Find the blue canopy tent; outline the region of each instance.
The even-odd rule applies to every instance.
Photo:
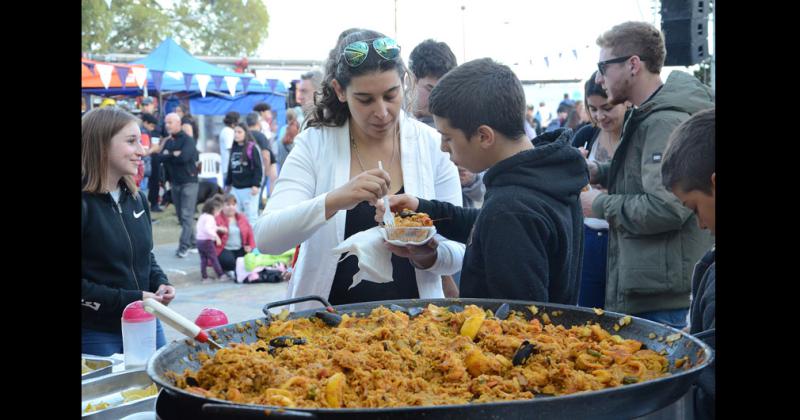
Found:
[[[184,98],[189,97],[191,112],[198,115],[223,115],[229,111],[237,111],[243,115],[251,111],[254,104],[262,101],[270,104],[278,113],[279,122],[285,119],[285,98],[287,90],[284,84],[277,80],[256,81],[252,76],[233,72],[207,63],[194,57],[181,47],[171,38],[167,38],[147,56],[130,64],[143,64],[148,69],[147,92],[158,92],[160,96],[179,93]],[[83,93],[91,93],[105,95],[128,95],[137,96],[142,94],[142,90],[137,88],[120,88],[104,89],[83,89]],[[206,75],[212,77],[207,86],[207,97],[202,97],[196,75]],[[239,78],[235,90],[235,95],[231,96],[225,80],[226,76]],[[182,73],[177,80],[168,72],[178,72]],[[167,105],[164,111],[171,111]]]

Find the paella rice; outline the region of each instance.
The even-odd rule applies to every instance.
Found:
[[[668,375],[668,359],[644,347],[642,342],[613,335],[596,324],[573,326],[543,325],[536,317],[528,321],[523,313],[512,311],[504,321],[496,318],[489,311],[470,304],[458,312],[431,304],[418,316],[411,318],[404,312],[378,307],[367,316],[342,315],[341,323],[333,328],[317,317],[274,321],[257,330],[258,341],[251,344],[230,344],[204,360],[198,371],[168,372],[177,387],[202,396],[243,403],[303,408],[367,408],[481,403],[534,398],[538,395],[559,395],[622,386]]]

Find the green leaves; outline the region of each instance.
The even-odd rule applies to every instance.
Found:
[[[199,55],[245,56],[253,54],[268,35],[269,16],[263,1],[247,1],[246,6],[242,0],[174,0],[170,9],[165,9],[155,0],[113,0],[110,10],[104,0],[82,0],[82,51],[94,53],[148,53],[167,37],[172,37],[192,54]]]

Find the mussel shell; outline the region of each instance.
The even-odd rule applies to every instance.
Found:
[[[409,313],[408,309],[399,305],[395,304],[390,304],[389,307],[390,310],[394,311],[398,311],[403,312],[407,314]]]
[[[416,214],[417,214],[417,212],[409,210],[403,209],[399,214],[399,216],[404,218],[412,216]]]
[[[515,354],[512,361],[513,365],[517,366],[525,364],[529,357],[537,352],[536,346],[528,341],[526,339],[521,345]]]
[[[269,341],[269,345],[276,348],[279,347],[289,347],[295,345],[301,345],[306,343],[306,339],[301,337],[280,336],[274,338]]]
[[[410,307],[412,308],[408,308],[408,313],[411,318],[415,317],[421,314],[424,310],[423,308],[417,307]]]
[[[496,311],[494,315],[497,319],[504,320],[508,317],[510,311],[510,307],[507,303],[503,303]]]
[[[316,311],[315,316],[321,319],[328,325],[333,327],[337,326],[341,323],[342,319],[341,315],[325,311]]]
[[[455,313],[459,313],[464,311],[464,307],[454,304],[450,306],[449,305],[448,309],[450,312]]]
[[[195,387],[200,386],[200,385],[196,378],[195,378],[191,376],[186,376],[185,380],[186,380],[186,385]]]

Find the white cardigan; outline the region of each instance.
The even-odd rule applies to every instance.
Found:
[[[293,149],[286,160],[264,212],[254,226],[256,245],[262,253],[277,254],[302,244],[288,290],[288,298],[310,295],[329,296],[338,262],[339,256],[331,252],[345,237],[346,211],[339,211],[328,220],[324,219],[326,194],[350,181],[349,121],[340,127],[305,128],[296,138]],[[401,113],[400,118],[401,136],[401,161],[405,193],[422,198],[446,201],[458,206],[462,206],[462,194],[457,168],[449,159],[449,155],[440,150],[440,135],[432,128]],[[420,298],[444,298],[440,275],[458,272],[462,266],[465,245],[436,235],[439,243],[435,265],[426,270],[415,269]],[[292,310],[310,309],[321,304],[312,302],[295,305]]]

